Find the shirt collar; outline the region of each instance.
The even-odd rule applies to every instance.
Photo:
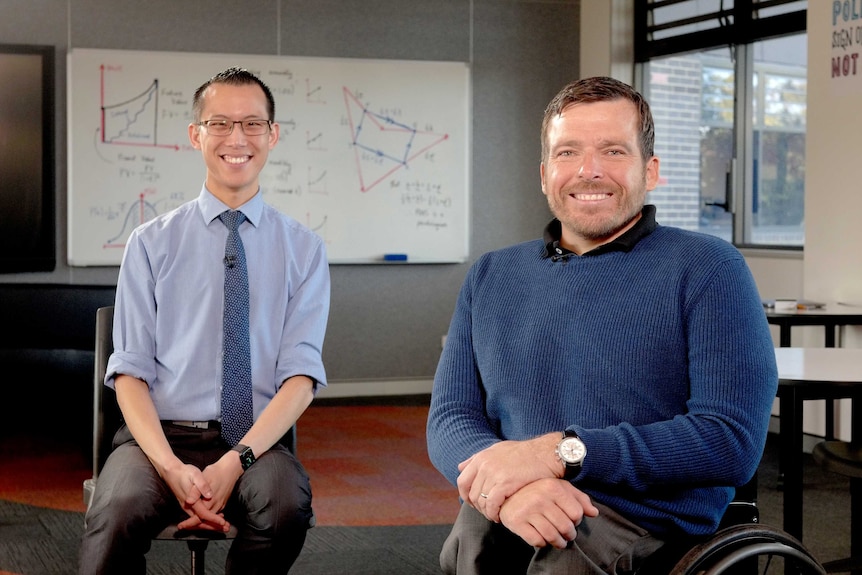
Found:
[[[654,205],[645,205],[642,210],[642,216],[631,229],[612,241],[601,245],[583,254],[583,256],[592,256],[615,251],[630,252],[636,243],[654,231],[658,226],[655,217],[656,209]],[[560,257],[573,255],[575,253],[558,244],[562,234],[561,223],[555,217],[546,227],[543,234],[545,245],[544,257]]]
[[[230,209],[229,207],[214,196],[204,185],[197,200],[206,225],[208,225],[223,212]],[[254,196],[238,208],[252,224],[256,227],[259,225],[262,215],[264,204],[260,189]]]

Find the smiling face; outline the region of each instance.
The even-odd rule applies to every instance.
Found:
[[[231,208],[236,208],[255,195],[259,186],[259,174],[266,163],[269,152],[278,141],[279,125],[273,122],[271,129],[263,135],[246,136],[240,124],[235,124],[231,134],[226,136],[218,136],[209,134],[206,127],[190,123],[189,134],[192,147],[201,150],[207,168],[206,187],[216,197]],[[267,100],[263,91],[256,83],[237,85],[221,83],[213,83],[207,87],[203,94],[199,121],[220,120],[236,121],[252,119],[269,119]]]
[[[549,120],[546,135],[546,154],[540,167],[542,188],[552,213],[562,224],[561,245],[579,254],[611,241],[633,226],[639,217],[644,204],[647,191],[654,189],[658,180],[659,159],[653,156],[644,160],[639,147],[640,120],[636,106],[625,98],[604,101],[571,104]]]

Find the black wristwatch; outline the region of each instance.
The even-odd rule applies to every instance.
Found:
[[[562,439],[557,446],[556,451],[557,456],[565,466],[564,479],[573,479],[580,473],[586,453],[586,448],[584,444],[574,431],[568,430],[563,432]]]
[[[238,444],[230,450],[238,452],[240,461],[243,471],[247,470],[256,462],[256,458],[251,448],[242,444]]]

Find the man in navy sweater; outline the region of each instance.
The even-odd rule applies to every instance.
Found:
[[[773,345],[755,283],[740,252],[721,239],[656,224],[654,205],[645,205],[646,195],[659,181],[659,159],[654,156],[654,126],[648,103],[628,85],[609,78],[589,78],[567,85],[547,106],[542,126],[541,186],[554,217],[542,238],[485,254],[471,268],[461,290],[436,375],[427,429],[429,454],[436,467],[456,486],[464,503],[440,557],[445,573],[518,573],[631,574],[668,539],[713,533],[735,490],[753,476],[761,458],[777,382]]]

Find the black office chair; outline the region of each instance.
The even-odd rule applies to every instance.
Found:
[[[812,452],[813,460],[824,469],[850,478],[851,486],[851,522],[858,516],[862,516],[862,501],[853,496],[853,492],[860,493],[862,486],[862,446],[855,444],[837,440],[819,442],[815,446]],[[857,573],[862,572],[862,556],[851,556],[847,558],[831,561],[824,564],[827,573],[835,573],[850,572]],[[853,532],[861,527],[851,525],[851,542],[853,539]]]
[[[106,430],[115,430],[120,427],[122,420],[113,390],[103,385],[108,359],[113,349],[112,333],[114,306],[98,308],[96,316],[96,328],[93,406],[93,477],[84,481],[83,488],[84,504],[89,508],[99,473],[112,447],[113,432],[106,433]],[[192,575],[205,575],[205,554],[209,541],[231,539],[237,536],[237,528],[232,524],[228,533],[201,531],[179,530],[176,523],[168,526],[155,536],[155,540],[185,541],[190,551],[191,571]],[[290,429],[281,442],[296,454],[296,436],[295,427]]]
[[[639,570],[637,575],[753,575],[779,572],[783,565],[785,574],[812,575],[826,575],[825,569],[800,542],[782,530],[760,524],[759,511],[757,507],[757,475],[749,483],[739,488],[734,499],[726,511],[715,534],[708,537],[679,539],[670,541],[647,560]]]

